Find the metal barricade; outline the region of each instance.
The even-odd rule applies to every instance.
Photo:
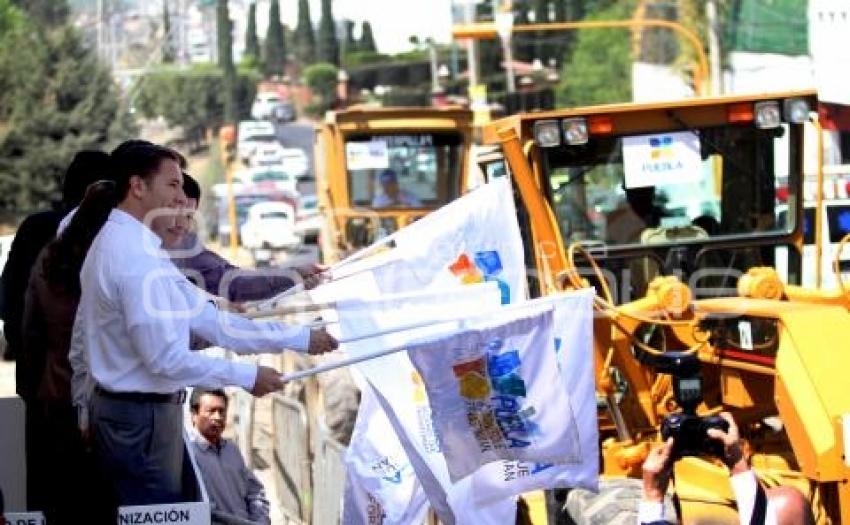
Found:
[[[241,452],[247,468],[252,469],[253,465],[254,427],[254,415],[255,399],[253,395],[241,389],[236,389],[232,394],[233,415],[234,433],[233,440]]]
[[[272,399],[272,414],[274,434],[273,456],[276,488],[282,512],[287,521],[298,523],[308,523],[312,501],[308,420],[305,408],[299,403],[280,394],[273,394]]]
[[[344,462],[345,446],[336,441],[323,430],[319,430],[315,457],[313,463],[313,477],[314,499],[318,504],[313,505],[312,512],[312,525],[338,525],[340,520],[345,477],[345,467]]]

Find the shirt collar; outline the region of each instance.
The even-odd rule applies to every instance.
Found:
[[[220,453],[226,444],[226,440],[222,438],[217,445],[213,444],[206,439],[197,429],[193,428],[191,432],[193,440],[198,447],[203,451],[210,451]]]
[[[130,214],[118,208],[114,208],[109,215],[109,220],[123,226],[133,229],[141,235],[144,246],[148,246],[158,250],[162,247],[162,239],[157,235],[146,225]]]

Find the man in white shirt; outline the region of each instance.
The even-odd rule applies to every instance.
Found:
[[[729,470],[730,480],[735,497],[741,525],[805,525],[814,524],[811,510],[805,498],[797,489],[790,487],[776,487],[765,490],[761,485],[749,465],[742,451],[738,427],[729,412],[719,414],[730,424],[727,433],[717,429],[708,429],[708,436],[723,443],[725,453],[722,459]],[[676,522],[676,516],[664,516],[664,499],[671,475],[674,462],[673,455],[674,441],[672,437],[663,444],[652,450],[643,465],[643,497],[640,503],[638,521],[642,525],[661,525]]]
[[[334,350],[338,343],[324,331],[274,322],[255,322],[217,310],[207,295],[186,280],[161,248],[161,239],[153,233],[159,221],[173,221],[175,210],[185,205],[179,154],[170,149],[146,143],[117,148],[113,155],[119,202],[93,241],[81,270],[81,296],[75,326],[75,337],[80,337],[96,388],[91,403],[91,424],[94,453],[104,476],[114,492],[113,506],[165,503],[181,500],[183,455],[181,404],[189,384],[215,388],[235,384],[260,397],[283,387],[279,373],[272,368],[211,358],[189,351],[190,332],[238,352],[277,352],[285,348],[319,354]]]

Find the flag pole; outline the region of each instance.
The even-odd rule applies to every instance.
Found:
[[[463,323],[470,320],[492,315],[496,313],[534,306],[552,308],[557,295],[543,297],[531,302],[517,303],[507,305],[470,316],[450,319],[434,319],[427,321],[395,327],[379,332],[364,334],[345,339],[340,339],[339,344],[345,344],[360,341],[394,333],[444,324],[457,323]],[[281,375],[281,380],[285,382],[300,379],[339,368],[355,364],[406,350],[407,346],[397,348],[385,349],[370,353],[324,364],[311,368],[288,374]]]

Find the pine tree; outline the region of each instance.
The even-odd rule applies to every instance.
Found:
[[[225,122],[234,123],[238,120],[236,102],[236,74],[232,56],[232,21],[230,20],[227,0],[217,0],[217,26],[218,60],[219,66],[222,70],[223,76],[224,116]]]
[[[370,22],[364,21],[362,24],[362,32],[359,44],[359,49],[363,51],[377,52],[377,49],[372,30]]]
[[[298,9],[298,18],[294,36],[296,57],[302,65],[307,65],[315,62],[315,35],[311,19],[308,0],[299,0]]]
[[[339,65],[339,46],[336,34],[336,29],[331,7],[331,0],[322,0],[321,7],[321,15],[318,33],[318,61],[337,65]]]
[[[555,33],[544,31],[539,31],[536,36],[534,58],[540,59],[543,64],[546,64],[552,53],[551,46],[549,42]],[[550,22],[549,15],[550,0],[535,0],[533,6],[535,24],[547,23]]]
[[[163,38],[161,50],[161,59],[163,63],[173,63],[175,59],[175,53],[171,31],[171,26],[167,0],[163,0]]]
[[[0,138],[0,209],[24,214],[45,208],[59,199],[61,179],[74,154],[81,149],[107,149],[135,134],[136,129],[118,94],[109,70],[103,66],[75,29],[69,25],[52,25],[54,21],[30,18],[10,6],[9,0],[0,0],[0,45],[0,111],[4,132]]]
[[[344,38],[341,47],[341,54],[344,60],[347,55],[354,53],[360,50],[359,43],[355,38],[354,35],[355,22],[351,20],[343,20],[344,30]]]
[[[260,59],[260,51],[259,42],[257,34],[256,21],[256,3],[250,3],[246,31],[245,50],[244,54],[246,62],[247,61],[255,63]]]
[[[532,62],[536,50],[534,34],[522,33],[520,34],[513,34],[512,41],[514,56],[514,60],[526,62]],[[530,24],[528,0],[522,0],[514,4],[514,24],[518,25]]]
[[[265,75],[269,77],[282,74],[285,68],[286,54],[284,31],[280,16],[279,0],[271,0],[269,15],[269,24],[264,45],[263,70]]]

